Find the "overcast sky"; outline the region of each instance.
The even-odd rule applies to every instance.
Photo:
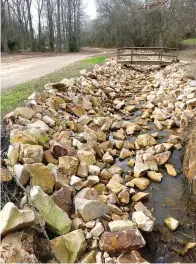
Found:
[[[88,16],[93,19],[94,18],[96,17],[96,6],[95,1],[97,0],[84,0],[84,4],[87,5],[85,10]]]

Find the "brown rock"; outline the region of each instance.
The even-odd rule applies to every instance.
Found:
[[[59,168],[61,171],[62,172],[68,175],[69,176],[75,175],[76,174],[79,162],[77,158],[73,156],[64,156],[59,158]]]
[[[143,259],[139,253],[140,252],[138,252],[134,250],[135,251],[130,251],[122,254],[117,258],[117,262],[116,262],[117,264],[126,263],[135,263],[140,264],[138,263],[144,264],[148,264],[148,262],[144,259]]]
[[[51,149],[51,153],[52,152],[55,159],[59,159],[57,158],[68,155],[69,156],[75,156],[76,154],[76,150],[70,146],[65,144],[61,142],[55,142],[52,147]]]
[[[46,162],[51,163],[57,165],[58,164],[58,160],[57,160],[53,157],[51,152],[49,151],[51,150],[47,150],[45,151],[44,152],[43,157],[45,161],[48,161]]]
[[[141,248],[145,245],[145,241],[138,229],[133,227],[132,231],[131,229],[119,232],[104,232],[101,237],[99,243],[100,249],[107,252],[108,253],[115,253],[117,254],[123,251],[130,250],[135,250]]]
[[[66,186],[55,192],[51,197],[53,201],[54,201],[56,205],[58,205],[61,209],[69,214],[70,214],[71,210],[72,202],[72,196],[74,192],[73,188],[69,186]]]

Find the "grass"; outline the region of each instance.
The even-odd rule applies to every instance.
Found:
[[[186,39],[181,42],[183,44],[193,45],[196,44],[196,38],[192,38],[190,39]]]
[[[37,79],[20,84],[16,86],[12,89],[8,91],[2,93],[1,98],[1,112],[3,115],[9,112],[22,105],[24,100],[34,92],[36,91],[40,92],[40,91],[44,90],[44,85],[49,82],[58,82],[65,78],[69,78],[76,77],[79,75],[80,70],[84,69],[89,70],[87,71],[92,70],[95,64],[99,64],[104,62],[106,58],[106,57],[101,56],[103,57],[95,57],[88,59],[82,60],[65,67],[60,70],[44,76],[38,79]]]

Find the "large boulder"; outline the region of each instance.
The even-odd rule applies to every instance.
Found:
[[[35,216],[33,211],[31,210],[19,210],[13,203],[9,202],[3,207],[3,208],[0,213],[0,234],[3,235],[11,231],[30,226],[34,223],[35,219]]]
[[[60,262],[61,263],[75,263],[80,257],[82,253],[86,250],[87,246],[86,240],[85,239],[83,230],[79,229],[74,231],[73,231],[65,235],[63,235],[53,239],[50,241],[52,250],[55,255]]]
[[[69,218],[66,212],[56,205],[52,199],[38,186],[35,186],[31,188],[30,192],[30,196],[33,204],[45,221],[52,232],[53,232],[60,235],[67,233],[70,231],[72,222]]]
[[[99,246],[101,250],[105,251],[110,254],[117,254],[130,249],[131,250],[136,250],[145,246],[145,241],[143,237],[137,228],[133,227],[132,229],[126,230],[119,232],[104,232],[101,237],[99,242]]]

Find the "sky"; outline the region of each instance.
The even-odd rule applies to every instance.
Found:
[[[84,5],[85,3],[86,7],[85,11],[88,16],[92,19],[96,18],[96,3],[95,5],[96,0],[84,0]]]

